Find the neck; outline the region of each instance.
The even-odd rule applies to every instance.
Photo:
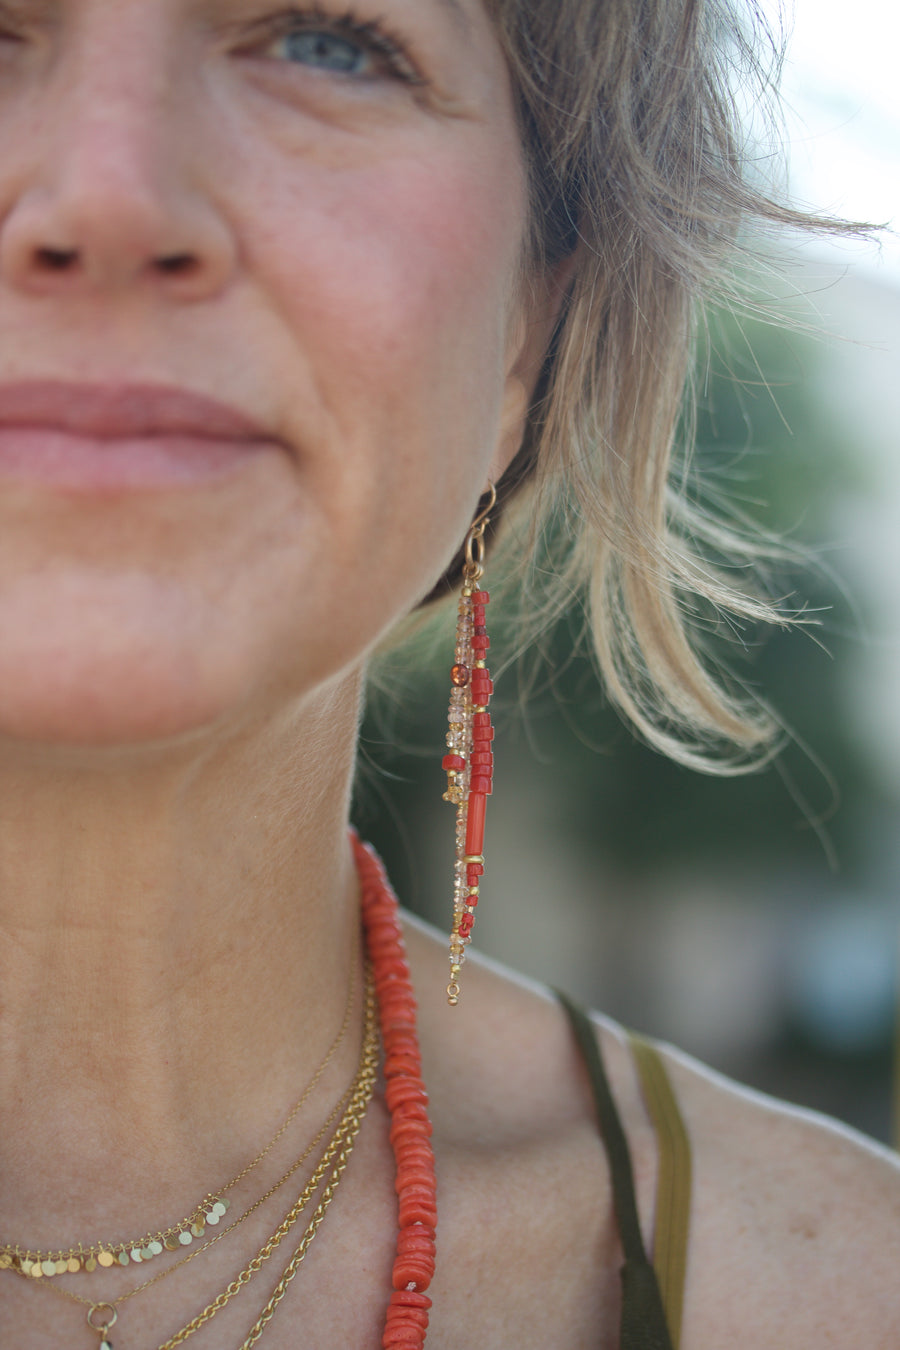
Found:
[[[351,973],[360,961],[357,886],[345,832],[358,710],[358,684],[353,679],[279,726],[248,724],[207,742],[139,753],[6,754],[0,769],[0,1236],[45,1210],[49,1195],[68,1194],[72,1208],[108,1212],[113,1193],[127,1210],[161,1166],[175,1206],[239,1169],[271,1135],[325,1053],[343,1019]],[[361,1013],[357,1004],[350,1033],[309,1109],[314,1122],[353,1072]],[[39,1155],[41,1168],[21,1165]]]

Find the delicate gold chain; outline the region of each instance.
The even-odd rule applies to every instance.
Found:
[[[352,1151],[352,1140],[339,1154],[327,1186],[300,1243],[293,1254],[274,1291],[239,1350],[250,1350],[260,1338],[288,1289],[289,1284],[295,1277],[336,1190]],[[167,1346],[159,1350],[168,1350]]]
[[[362,1074],[351,1103],[317,1170],[315,1187],[310,1183],[295,1205],[257,1254],[230,1284],[194,1318],[158,1349],[174,1350],[216,1315],[236,1295],[246,1286],[295,1225],[312,1194],[321,1182],[329,1165],[334,1161],[331,1176],[317,1208],[300,1244],[289,1265],[276,1290],[251,1332],[251,1345],[258,1338],[302,1260],[320,1225],[345,1169],[374,1091],[378,1065],[379,1049],[376,1002],[373,984],[369,980]]]
[[[348,1090],[337,1103],[311,1143],[283,1176],[236,1219],[201,1246],[194,1248],[179,1261],[116,1298],[102,1301],[107,1306],[116,1307],[174,1273],[208,1250],[230,1233],[277,1192],[299,1169],[322,1140],[328,1128],[342,1111],[346,1114],[352,1098],[360,1083],[360,1068]],[[55,1284],[41,1282],[41,1287],[59,1296],[86,1307],[96,1306],[98,1301]],[[14,1268],[14,1273],[23,1274]]]
[[[245,1168],[236,1175],[224,1190],[229,1190],[236,1185],[267,1156],[283,1136],[299,1112],[306,1103],[342,1043],[350,1025],[357,987],[358,977],[358,964],[354,955],[350,986],[343,1019],[340,1029],[325,1058],[321,1063],[299,1099],[279,1129],[269,1142]],[[370,996],[367,986],[366,999]]]
[[[217,1226],[231,1205],[224,1196],[259,1165],[281,1139],[312,1093],[343,1042],[350,1024],[357,986],[357,965],[354,961],[343,1020],[334,1041],[309,1082],[277,1132],[254,1158],[226,1184],[214,1192],[208,1193],[187,1218],[163,1230],[147,1234],[133,1241],[101,1242],[45,1252],[22,1248],[21,1244],[0,1243],[0,1270],[9,1269],[36,1280],[68,1273],[93,1273],[98,1267],[109,1268],[117,1264],[124,1266],[146,1262],[166,1251],[173,1252],[203,1237],[207,1226]],[[284,1177],[279,1185],[288,1179],[315,1147],[331,1120],[332,1115],[307,1152]],[[176,1269],[218,1239],[212,1239],[171,1268]],[[132,1292],[137,1292],[155,1281],[149,1280]],[[223,1236],[234,1227],[233,1223],[216,1237]],[[241,1217],[246,1218],[252,1208]]]
[[[174,1350],[222,1310],[231,1299],[240,1292],[261,1269],[264,1262],[270,1258],[296,1222],[302,1209],[298,1205],[296,1214],[289,1215],[251,1261],[227,1287],[193,1319],[172,1337],[160,1346],[158,1350]],[[325,1189],[300,1245],[304,1256],[333,1198],[350,1156],[374,1087],[375,1076],[373,1072],[365,1100],[361,1102],[360,1108],[347,1118],[346,1125],[335,1137],[329,1150],[329,1161],[334,1164]],[[277,1303],[277,1299],[262,1325],[270,1319]],[[303,1207],[308,1201],[306,1196]]]
[[[376,999],[371,973],[367,968],[365,1029],[358,1068],[351,1085],[334,1108],[314,1140],[283,1177],[236,1220],[201,1247],[197,1248],[176,1264],[115,1299],[101,1300],[88,1298],[55,1284],[41,1282],[40,1286],[90,1309],[109,1308],[114,1316],[119,1305],[171,1274],[220,1240],[267,1200],[294,1174],[320,1141],[340,1111],[341,1117],[337,1127],[306,1186],[279,1226],[239,1275],[199,1314],[162,1346],[159,1350],[173,1350],[220,1311],[259,1271],[295,1225],[328,1174],[326,1187],[303,1239],[292,1260],[298,1266],[322,1220],[344,1171],[373,1093],[379,1054]],[[274,1301],[262,1325],[268,1321],[284,1290]]]
[[[366,991],[366,1029],[361,1047],[357,1070],[348,1088],[337,1102],[311,1142],[278,1180],[240,1215],[201,1246],[194,1248],[177,1262],[114,1299],[102,1300],[104,1305],[115,1308],[174,1273],[208,1250],[234,1230],[264,1204],[293,1177],[318,1146],[337,1117],[341,1115],[340,1122],[306,1189],[312,1195],[320,1184],[329,1160],[328,1149],[333,1149],[337,1138],[348,1117],[361,1090],[367,1070],[369,1008],[374,1008],[374,991],[371,987],[371,977],[367,972]],[[40,1281],[40,1286],[63,1298],[86,1307],[98,1306],[98,1299],[78,1294],[58,1284]],[[22,1275],[22,1270],[11,1267],[14,1273]]]

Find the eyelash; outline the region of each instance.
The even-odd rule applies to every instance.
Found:
[[[409,56],[404,41],[392,31],[383,19],[363,19],[351,8],[340,15],[330,14],[318,8],[292,9],[275,19],[274,37],[283,37],[292,33],[308,31],[319,28],[326,29],[337,36],[349,38],[368,48],[370,52],[384,60],[391,75],[410,85],[421,85],[425,82]]]

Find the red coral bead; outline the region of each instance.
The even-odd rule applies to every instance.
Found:
[[[436,1187],[434,1170],[426,1164],[414,1164],[404,1159],[398,1166],[395,1185],[398,1190],[411,1195],[420,1193],[434,1199]]]
[[[382,1341],[382,1350],[421,1350],[425,1343],[425,1331],[415,1331],[413,1327],[397,1326],[392,1322],[386,1324],[385,1331]]]
[[[435,1205],[417,1197],[408,1199],[401,1197],[399,1201],[398,1212],[400,1226],[406,1226],[412,1223],[421,1223],[429,1227],[432,1232],[436,1229],[437,1221],[437,1214]]]
[[[429,1319],[427,1310],[412,1306],[394,1305],[393,1312],[391,1319],[392,1326],[412,1328],[422,1331],[427,1329]],[[413,1292],[411,1291],[399,1291],[403,1292]]]
[[[409,1255],[415,1253],[419,1256],[434,1257],[436,1248],[433,1238],[429,1237],[426,1229],[417,1225],[400,1230],[398,1237],[398,1254],[403,1255]]]
[[[424,1335],[411,1329],[401,1326],[395,1326],[390,1323],[386,1327],[382,1341],[382,1350],[422,1350],[425,1340]]]
[[[398,1137],[404,1134],[417,1137],[430,1137],[432,1130],[432,1126],[427,1114],[427,1107],[418,1112],[410,1110],[402,1116],[398,1113],[397,1117],[392,1121],[391,1130],[391,1138]]]
[[[434,1274],[434,1263],[420,1263],[407,1259],[395,1264],[392,1280],[393,1288],[398,1290],[405,1289],[411,1284],[415,1286],[418,1292],[423,1292],[427,1289]]]
[[[432,1301],[427,1295],[406,1290],[392,1292],[389,1306],[396,1307],[409,1307],[423,1310],[427,1312],[432,1306]]]
[[[481,855],[483,848],[486,810],[486,794],[478,792],[471,792],[468,801],[466,836],[466,854],[471,855]]]
[[[398,1111],[402,1114],[401,1108],[406,1104],[414,1102],[426,1105],[428,1100],[426,1091],[421,1083],[415,1079],[403,1077],[394,1079],[386,1085],[386,1098],[392,1114]]]

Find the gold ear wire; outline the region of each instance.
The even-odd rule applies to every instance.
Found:
[[[483,564],[485,555],[484,536],[497,502],[497,492],[493,483],[489,483],[488,494],[490,499],[488,503],[476,517],[469,529],[465,545],[465,555],[464,580],[476,583],[480,580],[484,572]]]

